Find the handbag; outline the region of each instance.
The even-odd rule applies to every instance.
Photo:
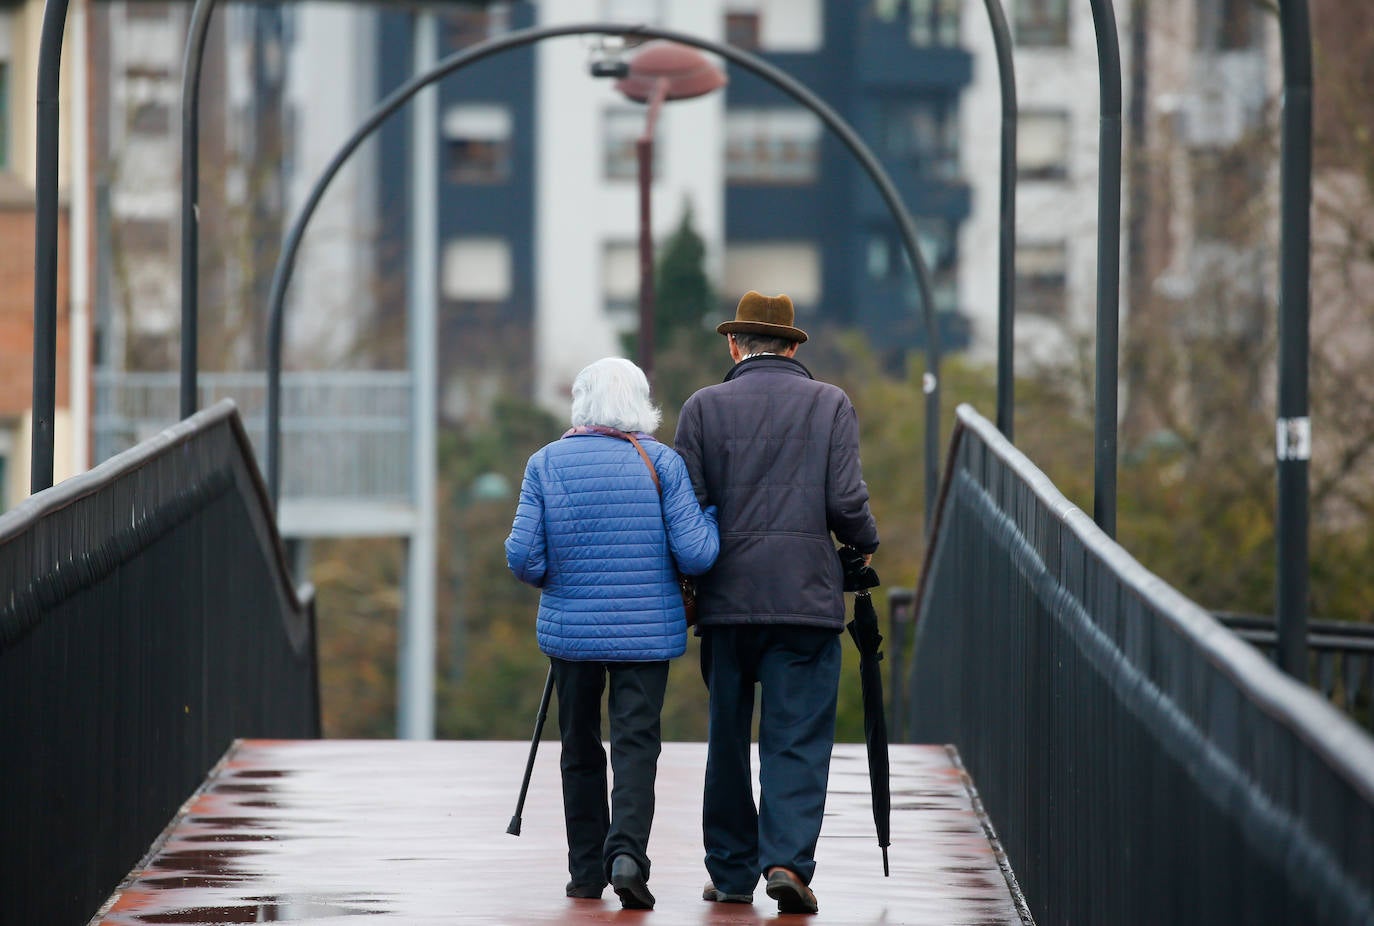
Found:
[[[688,628],[694,626],[697,620],[696,578],[677,572],[677,578]],[[631,434],[610,428],[586,426],[586,430],[611,436],[615,436],[630,442],[636,449],[648,468],[661,499],[662,489],[657,471],[647,453],[637,439]]]

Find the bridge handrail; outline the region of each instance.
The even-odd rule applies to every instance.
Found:
[[[313,588],[293,585],[283,546],[267,505],[267,493],[233,402],[225,400],[84,473],[40,492],[0,516],[0,782],[0,895],[5,898],[6,922],[84,923],[145,852],[166,823],[236,736],[305,738],[320,735]]]
[[[1315,692],[1291,679],[1205,611],[1138,563],[1061,494],[1049,479],[972,408],[959,408],[931,543],[917,594],[912,705],[918,739],[956,742],[977,781],[1037,918],[1128,924],[1232,916],[1248,923],[1279,922],[1303,907],[1308,922],[1348,922],[1374,915],[1374,849],[1367,835],[1374,823],[1374,741]],[[1172,801],[1208,822],[1160,821]],[[1114,853],[1133,859],[1130,871],[1109,860]],[[1234,857],[1210,858],[1209,846]],[[1108,844],[1083,845],[1085,836]]]

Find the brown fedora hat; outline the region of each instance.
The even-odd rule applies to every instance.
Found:
[[[742,297],[738,305],[735,320],[720,323],[716,329],[719,334],[751,333],[781,338],[801,343],[808,339],[806,332],[793,326],[795,316],[793,303],[787,295],[781,294],[770,297],[751,290]]]

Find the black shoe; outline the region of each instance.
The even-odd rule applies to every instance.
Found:
[[[611,868],[611,884],[621,900],[624,909],[652,909],[657,901],[647,887],[646,878],[635,860],[629,856],[624,854],[614,857]]]
[[[708,881],[704,886],[702,896],[704,901],[722,903],[753,904],[753,893],[730,893],[717,889],[712,881]]]
[[[573,881],[569,881],[565,887],[566,896],[570,898],[583,899],[600,899],[604,890],[605,885],[578,884]]]
[[[780,913],[797,914],[814,914],[818,912],[818,903],[815,895],[801,880],[796,874],[786,868],[775,867],[769,870],[766,891],[768,896],[778,901]]]

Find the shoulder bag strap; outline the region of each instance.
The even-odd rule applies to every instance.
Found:
[[[618,432],[634,446],[648,468],[656,488],[660,495],[662,494],[661,484],[655,467],[644,448],[633,435],[625,432]]]

